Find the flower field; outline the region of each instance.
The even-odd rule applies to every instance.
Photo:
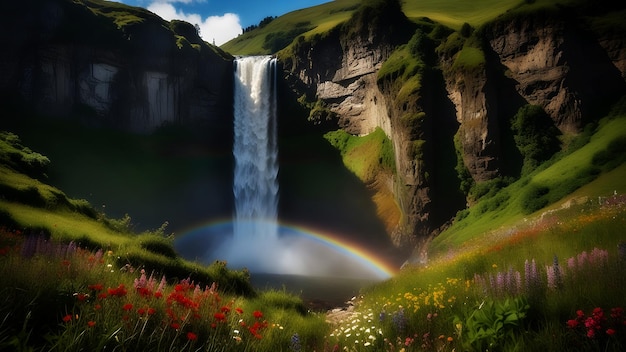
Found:
[[[626,276],[626,247],[624,202],[615,197],[601,205],[586,204],[552,213],[545,217],[493,235],[480,247],[455,248],[455,254],[443,253],[425,266],[407,267],[392,279],[364,289],[339,319],[332,319],[324,312],[310,312],[299,298],[281,291],[262,291],[247,295],[233,292],[213,282],[197,283],[191,278],[167,277],[151,268],[122,263],[115,250],[85,249],[72,242],[63,243],[5,228],[0,230],[0,349],[22,351],[122,351],[126,350],[175,351],[533,351],[540,349],[555,351],[623,351],[626,347]],[[225,263],[215,263],[226,270]]]

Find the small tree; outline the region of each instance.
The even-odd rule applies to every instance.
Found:
[[[530,104],[521,107],[513,118],[511,125],[512,130],[514,134],[514,140],[516,145],[523,157],[523,164],[522,173],[527,173],[536,167],[542,162],[547,160],[560,150],[560,142],[558,138],[560,132],[546,112],[539,106]]]

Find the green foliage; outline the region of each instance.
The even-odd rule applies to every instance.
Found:
[[[526,105],[521,107],[513,118],[511,124],[511,128],[514,134],[514,138],[516,145],[524,159],[524,164],[521,173],[525,174],[533,170],[541,163],[552,157],[560,148],[560,142],[558,138],[560,133],[549,116],[541,107],[534,105]]]
[[[153,234],[143,234],[136,237],[136,241],[139,243],[139,247],[144,249],[152,253],[164,256],[168,258],[174,259],[178,256],[174,248],[173,239]]]
[[[478,351],[505,351],[508,346],[515,343],[523,331],[522,324],[530,307],[523,298],[518,297],[511,299],[507,299],[503,301],[495,301],[491,298],[487,298],[477,307],[469,312],[469,316],[464,318],[456,317],[454,321],[458,334],[461,338],[466,349]]]
[[[490,198],[495,196],[505,187],[513,182],[512,179],[500,177],[497,177],[491,180],[475,183],[472,187],[469,193],[469,198],[474,201],[483,198]]]
[[[530,185],[526,190],[522,196],[521,203],[522,209],[526,215],[534,212],[544,207],[549,204],[548,196],[550,192],[549,188],[545,186],[535,185]]]
[[[465,45],[457,55],[454,62],[453,66],[452,66],[454,70],[470,70],[478,68],[483,66],[486,62],[485,55],[481,48]]]
[[[475,183],[469,171],[464,162],[464,156],[463,147],[459,138],[459,134],[457,132],[454,137],[454,143],[457,162],[455,166],[455,170],[460,181],[460,189],[465,195],[469,194]]]
[[[301,299],[283,290],[267,290],[260,293],[259,294],[256,299],[258,307],[270,308],[279,308],[285,310],[292,311],[297,314],[304,315],[307,313],[308,309]]]
[[[601,169],[604,171],[609,171],[626,162],[626,136],[618,136],[610,141],[605,149],[599,151],[594,154],[591,161],[592,165]]]
[[[469,38],[471,35],[473,31],[473,29],[466,21],[461,27],[460,32],[461,36],[465,38]]]
[[[33,151],[29,148],[22,145],[19,137],[13,133],[5,131],[0,131],[0,162],[14,169],[14,170],[22,172],[32,177],[39,178],[44,176],[51,161],[45,156],[39,153]]]
[[[388,37],[389,42],[402,43],[406,43],[412,34],[414,29],[414,24],[407,19],[402,10],[402,6],[399,0],[367,0],[362,2],[361,6],[355,11],[350,19],[342,24],[342,31],[348,38],[359,35],[365,34],[372,30],[377,30],[377,34]]]
[[[132,220],[129,214],[126,213],[123,217],[119,219],[115,219],[106,217],[104,213],[100,214],[100,215],[98,220],[114,231],[122,233],[130,233],[133,231],[133,227]]]

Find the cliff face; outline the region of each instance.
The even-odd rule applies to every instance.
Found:
[[[396,175],[391,185],[405,221],[397,225],[394,238],[398,246],[437,233],[466,203],[459,191],[458,166],[451,165],[456,149],[473,182],[485,182],[501,176],[519,176],[522,161],[513,141],[510,122],[520,107],[529,104],[540,105],[563,133],[576,133],[587,123],[605,115],[610,105],[626,93],[624,37],[620,31],[596,30],[593,22],[607,13],[600,10],[591,16],[582,9],[557,8],[543,13],[505,15],[463,38],[458,32],[439,39],[435,38],[433,26],[419,26],[420,30],[432,31],[427,40],[433,45],[421,47],[421,54],[409,54],[408,41],[412,34],[395,41],[388,40],[390,31],[398,30],[394,25],[375,27],[369,32],[349,31],[347,26],[337,27],[327,35],[300,42],[294,46],[294,55],[284,61],[293,87],[324,102],[336,116],[336,125],[355,135],[366,134],[380,126],[393,142],[396,155]],[[399,52],[406,56],[420,56],[415,72],[407,73],[406,63],[390,73],[380,69]],[[451,49],[448,41],[467,42]],[[468,65],[467,57],[474,57]]]
[[[3,23],[1,32],[3,49],[0,55],[0,75],[4,78],[0,84],[0,95],[3,101],[20,102],[43,115],[76,116],[91,125],[112,127],[137,132],[149,132],[166,123],[199,124],[215,131],[230,128],[232,111],[232,57],[202,41],[191,24],[175,21],[169,23],[145,10],[112,3],[106,6],[101,3],[87,1],[83,4],[60,0],[4,4],[5,12],[13,14]]]
[[[395,150],[406,150],[407,141],[404,130],[395,126],[391,114],[392,109],[389,96],[378,88],[378,73],[381,67],[398,45],[409,39],[415,27],[399,9],[386,9],[385,16],[374,14],[374,10],[367,8],[356,13],[350,21],[335,28],[323,36],[315,36],[311,41],[299,41],[293,48],[293,55],[284,60],[284,66],[287,73],[287,81],[301,93],[322,101],[336,119],[335,121],[314,121],[314,123],[330,124],[331,128],[341,128],[352,135],[367,135],[379,126],[393,142]],[[399,200],[399,205],[403,213],[414,217],[417,209],[424,208],[421,204],[415,204],[416,199],[425,199],[421,194],[418,167],[414,160],[408,160],[403,153],[396,153],[396,164],[402,175],[399,179],[384,175],[379,175],[376,180],[367,180],[374,191],[375,198],[400,193],[413,193],[405,199]],[[397,246],[406,242],[405,233],[410,232],[403,228],[405,224],[386,224]]]
[[[610,107],[626,90],[623,71],[624,63],[623,48],[623,40],[613,32],[594,33],[589,30],[589,21],[569,8],[559,11],[535,14],[531,16],[505,17],[485,26],[478,35],[483,40],[484,64],[468,69],[454,69],[453,58],[442,56],[442,63],[445,68],[448,93],[456,108],[457,119],[460,124],[458,136],[462,147],[465,164],[475,182],[486,181],[502,175],[516,175],[520,167],[510,161],[516,157],[506,153],[512,144],[509,122],[511,118],[522,105],[529,104],[541,106],[563,133],[576,133],[587,123],[605,115]]]

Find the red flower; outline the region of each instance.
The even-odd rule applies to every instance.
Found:
[[[126,290],[124,285],[122,284],[121,284],[116,288],[108,288],[108,294],[112,296],[122,297],[126,295],[127,294],[127,290]]]
[[[99,294],[98,293],[98,298],[100,299],[104,299],[108,297],[107,293],[103,292]]]
[[[191,341],[195,341],[197,339],[197,335],[192,332],[188,332],[186,336],[187,336],[187,339]]]
[[[230,312],[231,309],[229,308],[230,307],[224,306],[220,308],[221,312],[226,313]]]
[[[180,324],[176,323],[171,323],[171,325],[170,325],[173,329],[178,330],[180,328]]]
[[[157,311],[153,308],[148,308],[147,311],[148,315],[152,315]]]
[[[589,329],[587,332],[587,337],[590,338],[594,338],[595,336],[595,330],[593,329]]]
[[[566,324],[567,324],[568,327],[574,329],[572,328],[576,328],[579,324],[579,322],[577,320],[571,319],[569,320],[568,320]]]
[[[617,332],[613,329],[610,328],[606,330],[606,334],[610,336],[612,336]]]
[[[72,319],[72,315],[69,314],[67,315],[62,318],[63,322],[67,322],[66,323],[71,321]]]
[[[90,326],[90,328],[95,326],[96,324],[96,322],[92,321],[88,321],[87,324],[89,328]]]
[[[88,297],[88,295],[83,293],[77,293],[76,296],[77,300],[81,302],[84,302]]]
[[[237,307],[236,309],[235,307],[235,311],[239,314],[243,314],[243,309],[239,307]]]
[[[133,305],[130,303],[125,304],[122,308],[124,309],[122,310],[129,311],[133,308]]]
[[[94,307],[94,310],[99,310],[103,307],[99,304],[96,304]]]
[[[146,313],[146,309],[144,308],[139,308],[137,311],[138,314],[140,315],[144,315]]]
[[[611,317],[615,319],[619,319],[621,318],[623,313],[623,309],[621,307],[611,308]]]
[[[219,312],[214,314],[214,318],[218,321],[225,321],[226,317],[227,316],[223,313]]]
[[[259,319],[263,317],[263,313],[257,310],[253,312],[253,316],[257,319]]]
[[[155,298],[159,298],[163,297],[163,294],[159,291],[155,293],[154,296]]]
[[[99,291],[103,290],[103,285],[101,284],[92,284],[94,285],[90,285],[89,284],[88,289],[95,291]]]

